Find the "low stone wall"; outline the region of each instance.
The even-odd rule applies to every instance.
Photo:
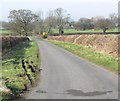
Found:
[[[118,54],[118,36],[116,35],[65,35],[63,36],[50,36],[49,35],[48,40],[55,40],[65,42],[70,42],[76,44],[82,44],[82,45],[90,47],[95,50],[98,51],[105,53],[110,54],[113,56],[116,56],[117,58]]]

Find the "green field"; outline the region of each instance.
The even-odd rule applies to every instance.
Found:
[[[0,30],[0,35],[7,35],[12,33],[12,31],[8,30]]]
[[[69,29],[64,29],[64,33],[82,33],[80,32],[84,33],[88,33],[86,32],[90,33],[99,32],[104,32],[101,30],[87,30],[83,31],[83,30]],[[13,32],[9,30],[0,30],[0,35],[6,35],[13,34]],[[117,27],[116,29],[110,29],[106,31],[108,32],[118,32],[118,31]],[[53,33],[57,33],[55,34],[59,33],[59,30],[57,29],[52,29],[51,32]]]
[[[22,67],[22,62],[21,64],[22,59],[25,59],[25,61],[33,61],[33,63],[36,67],[37,68],[39,64],[39,60],[38,49],[37,43],[33,41],[26,41],[28,42],[23,42],[19,44],[7,52],[8,53],[3,54],[2,69],[2,77],[4,83],[4,81],[8,81],[8,82],[4,84],[11,90],[12,94],[16,94],[15,95],[20,93],[24,88],[25,90],[25,86],[24,85],[30,84],[30,82],[26,76],[23,76],[25,73],[24,69]],[[35,74],[31,72],[30,73],[31,77],[34,82],[36,78],[36,74]]]
[[[56,45],[61,47],[79,56],[92,62],[102,66],[107,69],[114,72],[114,73],[118,73],[118,59],[112,56],[105,54],[95,51],[94,51],[90,48],[85,47],[81,45],[74,44],[65,42],[52,41],[48,41],[51,42]]]
[[[82,33],[80,32],[87,33],[87,32],[89,33],[100,32],[104,32],[101,30],[83,30],[85,31],[81,30],[71,29],[64,29],[64,33]],[[117,27],[116,29],[110,29],[106,31],[108,32],[118,32],[118,31]],[[59,30],[57,29],[52,29],[52,32],[55,33],[59,33]]]

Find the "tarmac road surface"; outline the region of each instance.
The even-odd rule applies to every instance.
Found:
[[[118,76],[104,69],[103,68],[85,60],[67,51],[48,42],[43,41],[41,40],[37,40],[38,44],[40,48],[41,62],[41,68],[42,70],[40,74],[40,80],[38,86],[32,89],[28,95],[27,94],[26,99],[118,99]]]

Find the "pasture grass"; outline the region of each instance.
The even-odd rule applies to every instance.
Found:
[[[64,29],[64,33],[67,33],[65,34],[70,33],[82,33],[80,32],[85,33],[92,33],[101,32],[99,33],[103,32],[103,30],[95,29],[97,30],[91,29],[93,30],[83,30],[69,29]],[[118,29],[116,28],[112,29],[110,29],[105,32],[118,32]],[[59,29],[52,29],[52,32],[58,34],[59,33]]]
[[[10,30],[5,30],[7,29],[2,30],[1,28],[0,33],[0,35],[8,35],[12,33],[14,33]]]
[[[83,45],[79,45],[71,43],[66,42],[62,42],[50,40],[49,42],[50,42],[67,50],[74,54],[78,55],[78,56],[88,60],[105,68],[115,73],[118,73],[118,58],[114,57],[110,55],[101,53],[97,51],[95,51],[89,47],[84,47]]]
[[[28,42],[23,42],[19,44],[13,48],[3,55],[2,66],[2,78],[3,82],[7,80],[10,82],[5,83],[7,87],[11,90],[12,94],[17,94],[21,92],[25,87],[24,88],[25,83],[26,85],[30,83],[27,77],[25,76],[21,77],[20,75],[24,75],[24,73],[25,73],[23,68],[22,67],[22,62],[21,64],[22,59],[24,59],[28,61],[33,61],[34,64],[37,68],[39,64],[38,51],[38,47],[36,42],[32,41],[26,41]],[[31,72],[30,74],[34,82],[35,78],[36,80],[36,75]]]
[[[68,28],[70,29],[64,29],[64,33],[67,33],[65,34],[70,33],[74,33],[72,34],[77,33],[82,33],[80,32],[85,33],[89,33],[100,32],[100,33],[104,31],[98,29],[94,30],[95,29],[91,30],[78,30],[74,29],[70,28],[72,29]],[[5,30],[0,30],[0,35],[8,35],[15,34],[10,30],[3,29]],[[51,31],[53,35],[55,33],[58,34],[59,33],[59,29],[55,28],[54,27]],[[118,32],[118,29],[116,28],[112,29],[110,29],[105,32]]]

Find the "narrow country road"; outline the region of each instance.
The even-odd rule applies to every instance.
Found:
[[[71,53],[48,42],[43,41],[41,40],[37,40],[38,44],[40,48],[41,62],[42,63],[41,66],[42,70],[40,74],[40,80],[38,86],[32,89],[28,95],[27,94],[26,99],[118,99],[118,77],[110,72],[100,67],[85,60],[80,58],[75,55],[71,54]]]

